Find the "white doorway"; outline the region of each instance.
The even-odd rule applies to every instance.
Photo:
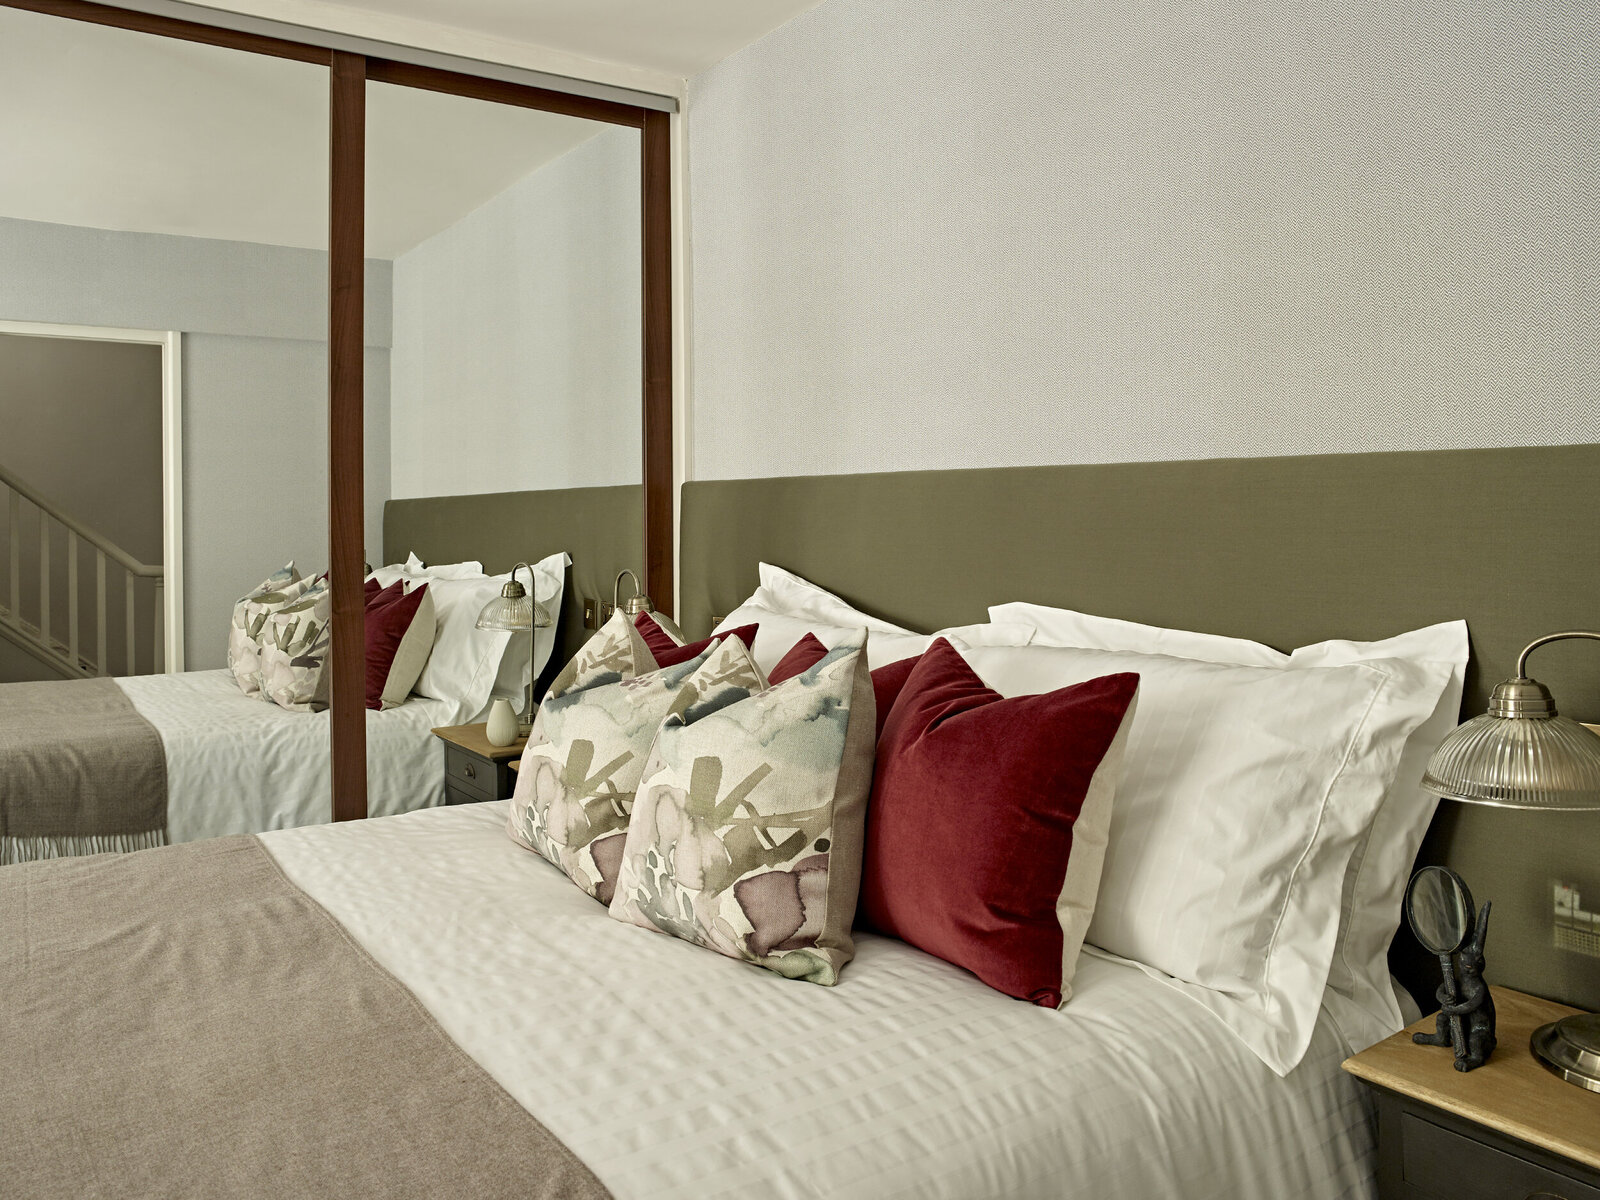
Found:
[[[70,652],[71,661],[87,669],[78,673],[125,674],[108,663],[106,644],[108,624],[117,620],[119,635],[125,624],[128,656],[135,643],[135,615],[130,600],[121,615],[106,613],[106,575],[125,574],[130,596],[135,576],[153,576],[157,597],[158,670],[177,672],[184,670],[183,574],[181,333],[173,330],[144,330],[0,320],[0,335],[152,345],[160,350],[161,472],[161,564],[150,566],[136,561],[70,514],[51,510],[50,497],[31,492],[23,478],[0,479],[0,520],[7,523],[9,594],[0,596],[0,606],[19,622],[19,522],[39,521],[42,562],[37,576],[42,593],[36,598],[38,619],[30,626],[46,645]],[[71,550],[67,562],[72,617],[66,630],[50,629],[51,539],[42,535],[47,523],[53,523]],[[92,611],[79,620],[79,550],[86,544],[98,588],[91,590],[85,577],[82,588]]]

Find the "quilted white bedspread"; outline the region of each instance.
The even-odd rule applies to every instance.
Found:
[[[503,802],[413,813],[391,819],[287,830],[262,837],[288,874],[419,997],[457,1042],[597,1173],[618,1199],[713,1197],[1106,1197],[1241,1200],[1374,1195],[1372,1119],[1358,1087],[1338,1066],[1347,1052],[1325,1015],[1300,1066],[1280,1079],[1204,1008],[1135,968],[1090,957],[1081,962],[1074,999],[1059,1013],[1004,998],[960,970],[893,940],[867,935],[836,989],[796,982],[615,920],[553,867],[505,838]]]
[[[165,749],[168,781],[168,838],[173,843],[331,821],[330,718],[328,713],[294,713],[242,693],[227,669],[134,677],[116,679],[137,710],[158,730]],[[444,756],[430,729],[464,720],[456,704],[413,696],[404,706],[367,713],[368,807],[372,815],[389,815],[443,803]]]

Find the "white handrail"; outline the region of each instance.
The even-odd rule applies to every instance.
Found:
[[[136,576],[151,578],[164,575],[164,568],[159,565],[149,565],[140,562],[107,538],[66,514],[0,465],[0,483],[35,506],[82,539],[105,553],[108,557]],[[15,512],[15,499],[10,503]]]

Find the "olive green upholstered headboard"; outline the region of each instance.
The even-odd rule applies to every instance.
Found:
[[[403,561],[408,552],[415,552],[425,563],[479,560],[490,573],[503,573],[520,561],[535,561],[564,549],[572,559],[565,587],[557,644],[551,663],[565,663],[590,635],[582,621],[582,596],[610,599],[615,575],[624,568],[641,571],[643,489],[637,485],[394,500],[384,508],[384,557],[387,562]]]
[[[697,636],[755,588],[758,560],[779,564],[890,620],[924,630],[985,619],[987,604],[1024,599],[1143,622],[1260,640],[1283,649],[1331,638],[1376,639],[1444,619],[1466,618],[1474,647],[1464,708],[1480,713],[1495,682],[1512,674],[1521,646],[1547,631],[1600,627],[1600,446],[1581,446],[1050,467],[696,482],[683,487],[680,610],[685,631]],[[1422,855],[1459,869],[1477,896],[1495,901],[1487,955],[1490,980],[1593,1008],[1600,1007],[1600,961],[1554,947],[1551,882],[1577,884],[1591,909],[1600,904],[1600,815],[1515,813],[1442,803]],[[1600,722],[1600,660],[1588,644],[1543,650],[1535,670],[1570,716]],[[1417,983],[1416,963],[1400,944],[1395,963],[1409,986]]]

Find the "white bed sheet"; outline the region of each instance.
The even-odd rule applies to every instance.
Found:
[[[122,678],[116,680],[137,710],[157,729],[165,749],[168,780],[167,835],[172,843],[331,821],[330,713],[295,713],[242,693],[227,669]],[[368,810],[375,817],[443,804],[444,757],[430,729],[464,720],[454,703],[415,697],[395,709],[367,712]]]
[[[796,982],[615,920],[554,868],[503,835],[504,802],[264,835],[264,842],[291,877],[416,994],[464,1050],[591,1167],[618,1199],[685,1197],[1122,1197],[1253,1198],[1373,1196],[1372,1115],[1358,1085],[1338,1067],[1347,1050],[1324,1014],[1304,1061],[1280,1079],[1204,1008],[1134,968],[1090,957],[1081,963],[1073,1000],[1059,1013],[1004,998],[960,970],[893,940],[866,935],[836,989]]]

